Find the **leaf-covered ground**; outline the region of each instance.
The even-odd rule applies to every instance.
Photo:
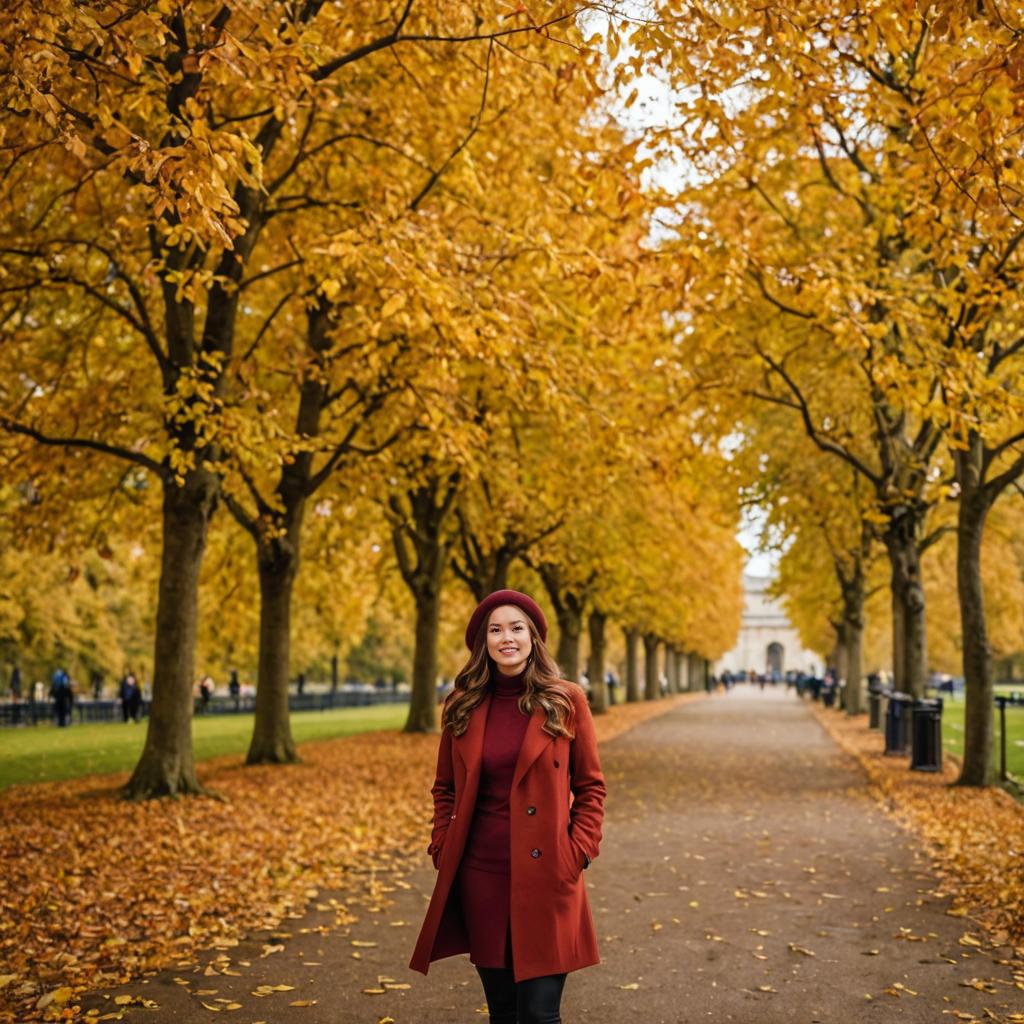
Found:
[[[1024,1024],[1024,963],[1009,946],[996,947],[976,921],[959,915],[917,835],[890,818],[869,791],[857,760],[839,748],[793,695],[743,686],[709,700],[699,699],[645,722],[601,748],[608,793],[600,854],[585,875],[602,962],[568,977],[562,1004],[562,1019],[617,1024],[696,1024],[731,1021],[737,1024],[939,1024]],[[426,978],[407,966],[437,874],[423,853],[405,861],[367,858],[364,879],[339,891],[324,890],[283,927],[234,943],[229,940],[122,986],[106,986],[82,997],[84,1013],[132,1024],[223,1019],[241,1024],[435,1024],[486,1018],[485,997],[466,955],[436,960]]]
[[[422,853],[430,834],[429,794],[438,737],[386,731],[303,745],[300,765],[244,767],[235,756],[212,760],[200,767],[201,780],[228,800],[204,798],[131,804],[118,799],[117,788],[128,776],[115,775],[14,788],[0,795],[3,872],[0,882],[0,1022],[75,1019],[74,995],[101,986],[115,985],[251,931],[273,927],[305,906],[317,888],[360,891],[368,862],[385,869]],[[654,702],[618,706],[595,721],[602,742],[685,701],[702,698],[688,694]]]
[[[984,922],[995,942],[1013,941],[1024,952],[1024,807],[997,786],[981,790],[953,786],[959,770],[952,758],[944,758],[942,772],[909,771],[907,756],[885,756],[883,734],[868,730],[866,715],[850,717],[815,705],[816,716],[832,737],[861,763],[868,775],[873,790],[889,812],[924,839],[959,913]]]

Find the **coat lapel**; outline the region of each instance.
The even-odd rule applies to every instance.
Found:
[[[480,767],[485,726],[490,703],[492,698],[490,693],[486,693],[480,703],[471,711],[467,728],[461,735],[453,738],[453,746],[462,759],[467,769],[467,774],[470,775],[478,771]]]
[[[467,768],[467,774],[477,773],[480,769],[487,716],[492,697],[488,692],[479,704],[472,710],[466,731],[453,740],[454,746]],[[554,737],[542,729],[547,717],[543,708],[537,707],[532,712],[517,759],[512,782],[512,789],[516,787],[526,772]]]
[[[546,713],[542,707],[536,707],[532,712],[517,759],[512,782],[512,790],[518,785],[522,777],[554,737],[542,729],[547,717]]]

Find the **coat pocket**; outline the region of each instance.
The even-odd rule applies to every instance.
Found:
[[[563,834],[559,845],[562,880],[569,885],[575,885],[582,873],[583,867],[583,860],[581,855],[574,844],[568,831]]]

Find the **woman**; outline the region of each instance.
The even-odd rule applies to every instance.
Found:
[[[426,974],[432,961],[467,951],[481,979],[492,1024],[560,1024],[559,1008],[566,973],[600,962],[582,872],[598,854],[606,790],[589,706],[580,686],[562,680],[545,644],[548,626],[539,606],[526,594],[504,589],[487,596],[472,614],[465,636],[471,654],[445,702],[433,797],[435,818],[429,852],[439,873],[409,967]]]

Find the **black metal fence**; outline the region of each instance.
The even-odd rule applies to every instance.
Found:
[[[1009,777],[1007,766],[1007,744],[1006,707],[1024,707],[1024,694],[1014,692],[1008,695],[999,694],[995,696],[995,702],[999,711],[1001,744],[1000,745],[1000,779],[1005,782]]]
[[[289,695],[289,711],[322,711],[338,708],[409,702],[409,691],[396,691],[388,687],[353,690],[343,689]],[[46,724],[56,721],[56,715],[52,701],[29,701],[0,703],[0,727],[27,726]],[[111,699],[75,701],[71,714],[72,722],[85,723],[127,721],[121,700]],[[236,697],[218,695],[212,697],[204,704],[200,698],[194,698],[194,715],[199,716],[253,713],[255,709],[255,694]],[[150,701],[142,700],[139,707],[139,719],[148,717]]]

